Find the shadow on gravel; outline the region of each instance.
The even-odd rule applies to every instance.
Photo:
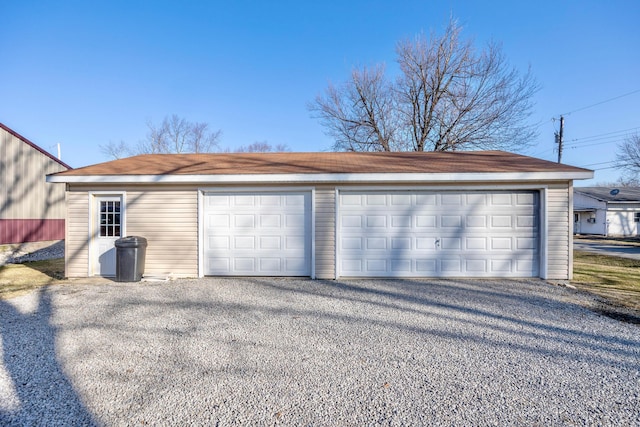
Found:
[[[576,303],[538,296],[540,286],[552,286],[543,282],[513,281],[513,287],[507,288],[504,282],[483,281],[478,285],[472,281],[444,280],[432,281],[395,279],[381,281],[389,283],[385,287],[369,286],[367,282],[382,282],[378,280],[365,280],[361,279],[332,281],[315,280],[308,282],[309,286],[304,288],[291,286],[292,282],[258,278],[249,280],[263,287],[321,297],[333,298],[339,301],[366,308],[361,316],[355,311],[349,315],[329,313],[297,312],[298,316],[312,316],[341,317],[349,323],[364,323],[397,328],[427,336],[488,344],[496,348],[506,347],[543,357],[553,356],[579,362],[585,353],[598,352],[601,357],[592,357],[592,361],[609,366],[618,356],[625,356],[631,369],[637,367],[637,350],[640,346],[640,340],[627,340],[601,331],[591,333],[578,326],[567,324],[556,316],[566,310],[588,310]],[[398,322],[393,314],[395,310],[411,312],[424,318],[424,323],[420,325]],[[444,320],[449,327],[445,329],[434,328],[430,319]],[[541,344],[550,338],[560,346],[553,349]],[[373,319],[367,313],[389,313],[389,317],[381,315]],[[480,335],[473,332],[478,330],[478,324],[484,332]],[[540,312],[548,312],[551,316],[541,317]],[[607,354],[612,356],[609,361]]]
[[[39,290],[37,310],[30,313],[22,313],[9,303],[0,299],[0,335],[2,346],[2,362],[12,390],[5,390],[3,394],[10,401],[0,402],[0,425],[64,425],[68,423],[75,425],[97,425],[91,414],[87,411],[59,363],[56,354],[56,328],[51,325],[52,307],[51,296],[45,287]]]

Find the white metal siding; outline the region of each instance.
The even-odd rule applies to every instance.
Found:
[[[339,201],[339,215],[338,262],[340,276],[353,276],[416,277],[423,276],[470,277],[484,276],[497,277],[534,277],[539,275],[539,212],[538,191],[522,191],[466,192],[460,191],[392,191],[341,191]]]
[[[226,192],[205,194],[203,210],[204,220],[204,275],[286,276],[311,276],[311,192],[287,192]]]
[[[66,170],[64,166],[40,152],[19,138],[0,128],[0,219],[64,219],[65,211],[65,186],[61,184],[46,183],[46,175]]]

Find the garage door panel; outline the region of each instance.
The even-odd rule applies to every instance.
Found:
[[[281,226],[281,217],[280,215],[268,214],[260,214],[260,226],[263,228],[280,228]]]
[[[510,237],[492,237],[491,240],[491,249],[494,250],[504,250],[511,251],[512,249],[512,238]]]
[[[486,250],[487,248],[487,238],[483,237],[470,237],[466,238],[466,249],[469,250]]]
[[[234,214],[233,217],[233,223],[235,227],[242,228],[254,228],[256,224],[255,215],[251,214]]]
[[[360,276],[363,272],[363,267],[362,269],[363,260],[359,258],[355,259],[346,258],[342,260],[342,270],[344,274],[349,275],[353,275]]]
[[[462,224],[462,217],[458,215],[442,215],[441,218],[441,227],[446,228],[460,228]]]
[[[341,239],[341,248],[344,249],[355,249],[359,250],[362,249],[362,242],[363,238],[359,237],[346,237]]]
[[[370,250],[386,250],[387,248],[387,238],[385,237],[370,237],[366,238],[366,248]],[[362,248],[359,245],[358,249]]]
[[[412,264],[411,260],[403,259],[393,259],[395,260],[391,260],[391,269],[393,272],[402,273],[411,273],[412,271]]]
[[[427,275],[436,274],[438,271],[437,267],[438,263],[437,264],[437,259],[416,259],[416,272],[423,275]]]
[[[412,241],[411,237],[394,237],[396,238],[391,238],[391,248],[394,250],[409,250],[412,248],[411,241]]]
[[[260,236],[260,249],[269,250],[273,249],[278,250],[282,249],[281,236]]]
[[[255,243],[255,237],[253,236],[234,236],[234,244],[233,249],[250,249],[252,250],[256,248]]]
[[[420,228],[435,229],[437,226],[437,217],[434,215],[416,215],[416,221],[415,219],[416,228]]]
[[[365,223],[367,228],[386,228],[387,226],[387,217],[383,215],[367,215],[366,218]]]
[[[465,224],[467,228],[486,228],[487,224],[487,216],[483,215],[467,215],[466,218],[466,222]]]
[[[441,205],[446,206],[461,206],[462,204],[462,195],[458,194],[442,194],[440,195],[441,199]]]
[[[487,267],[487,259],[465,259],[465,263],[466,271],[472,273],[481,273],[483,275],[488,272]]]
[[[203,247],[204,275],[284,275],[307,276],[311,274],[311,192],[259,192],[257,193],[205,193],[203,205],[204,213]]]
[[[213,214],[208,216],[208,220],[207,223],[209,228],[228,228],[231,222],[230,215],[226,214]]]
[[[412,204],[412,196],[408,194],[393,194],[395,195],[391,195],[391,204],[394,206],[411,206]]]
[[[462,264],[460,259],[450,258],[440,260],[441,267],[441,271],[446,274],[449,273],[462,273]]]
[[[233,202],[235,206],[240,207],[245,207],[254,206],[255,204],[255,196],[251,195],[235,195],[233,199]]]
[[[395,215],[391,217],[391,227],[396,228],[410,228],[412,224],[412,217],[409,215]]]
[[[538,193],[531,191],[514,192],[498,191],[470,192],[430,192],[424,191],[351,193],[346,190],[340,193],[338,210],[339,246],[338,263],[339,274],[346,276],[444,276],[448,277],[475,276],[534,277],[538,275],[539,261],[539,218]]]

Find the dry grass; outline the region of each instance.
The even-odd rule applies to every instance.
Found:
[[[59,258],[50,260],[27,262],[20,264],[9,264],[0,266],[0,299],[6,299],[25,294],[35,289],[51,284],[56,283],[64,279],[64,258]]]
[[[580,251],[574,251],[574,277],[572,284],[578,288],[604,298],[613,305],[640,311],[640,261],[625,258],[606,256]]]

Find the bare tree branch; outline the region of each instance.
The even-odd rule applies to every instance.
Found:
[[[399,150],[440,151],[463,149],[523,149],[535,136],[533,127],[525,125],[533,107],[531,99],[539,87],[529,71],[522,76],[514,69],[509,67],[498,44],[490,44],[480,52],[475,51],[472,41],[461,39],[461,27],[452,19],[443,35],[419,36],[412,40],[404,40],[397,44],[396,52],[401,74],[392,84],[386,79],[383,66],[354,70],[350,80],[338,87],[330,85],[323,96],[318,96],[309,108],[319,118],[327,133],[335,139],[335,149],[351,151],[395,151]]]
[[[329,85],[325,95],[317,97],[314,103],[309,105],[310,110],[318,116],[325,127],[328,134],[335,139],[335,148],[339,150],[352,151],[394,151],[394,135],[396,131],[394,100],[391,86],[386,80],[384,67],[380,65],[371,69],[365,68],[357,69],[352,72],[351,80],[340,87]]]
[[[125,142],[121,140],[117,143],[112,141],[104,145],[99,145],[100,151],[109,158],[118,159],[130,156],[131,155],[131,151]]]
[[[255,153],[278,152],[286,152],[291,151],[289,147],[285,144],[279,144],[274,147],[266,141],[257,141],[247,146],[241,146],[232,151],[239,153]]]
[[[637,182],[640,175],[640,134],[635,133],[618,145],[616,153],[616,166],[624,171],[626,176],[626,181],[633,181]]]
[[[211,152],[216,150],[222,134],[221,130],[211,131],[207,123],[199,122],[191,122],[174,114],[164,118],[160,125],[156,125],[151,120],[147,121],[148,132],[145,139],[138,142],[132,149],[123,141],[117,144],[111,142],[99,148],[104,154],[115,159],[137,154],[191,153]]]

